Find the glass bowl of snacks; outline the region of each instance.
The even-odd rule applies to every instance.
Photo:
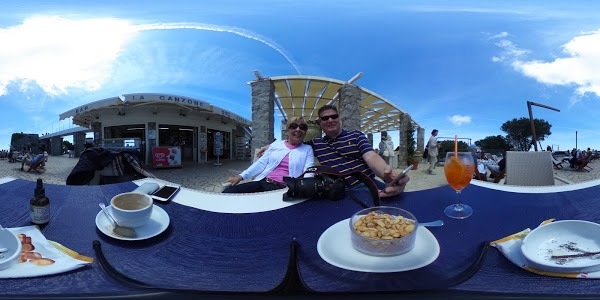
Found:
[[[353,248],[362,253],[375,256],[390,256],[403,254],[409,252],[414,247],[418,222],[415,216],[409,212],[400,208],[387,206],[376,206],[378,207],[367,208],[357,212],[350,219],[351,240]]]

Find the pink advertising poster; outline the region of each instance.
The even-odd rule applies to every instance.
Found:
[[[179,146],[164,146],[159,147],[154,147],[152,151],[153,163],[153,168],[162,168],[177,167],[181,166],[181,150]]]

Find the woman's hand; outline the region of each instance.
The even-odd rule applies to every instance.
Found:
[[[231,185],[236,185],[243,179],[242,176],[238,175],[234,176],[232,176],[227,179],[227,182],[231,183]]]

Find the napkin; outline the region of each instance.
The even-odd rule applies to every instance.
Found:
[[[93,258],[81,255],[74,251],[56,242],[52,241],[46,239],[37,226],[32,226],[9,228],[6,229],[17,235],[21,235],[23,247],[22,258],[18,263],[9,268],[0,271],[0,278],[19,278],[34,277],[62,273],[76,269],[93,262]]]
[[[497,240],[490,243],[490,245],[498,249],[505,257],[518,266],[528,271],[541,275],[557,277],[573,278],[596,279],[600,279],[600,271],[588,272],[590,273],[582,272],[551,272],[542,270],[529,266],[527,260],[522,254],[521,247],[522,242],[526,235],[530,233],[532,229],[528,228],[519,232]],[[538,227],[554,221],[556,219],[549,219],[542,222]]]

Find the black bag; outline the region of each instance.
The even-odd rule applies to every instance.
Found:
[[[423,158],[426,159],[427,159],[429,155],[428,154],[428,149],[427,146],[424,150],[423,154]]]

